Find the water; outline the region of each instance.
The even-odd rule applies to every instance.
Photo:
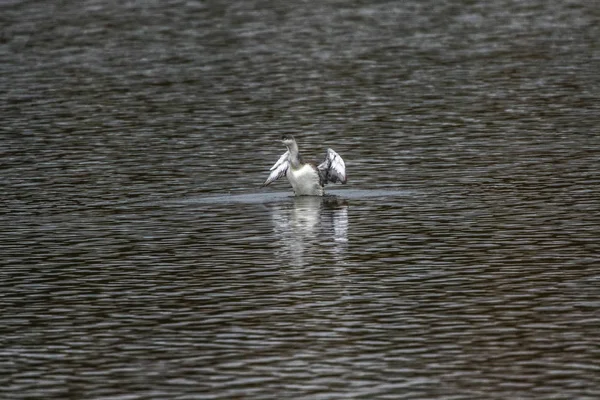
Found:
[[[599,48],[600,27],[596,6],[584,1],[257,2],[12,2],[2,3],[0,177],[2,210],[0,216],[0,398],[320,399],[359,398],[479,399],[534,398],[595,399],[600,397],[600,291],[598,227],[600,223]],[[285,150],[277,140],[282,133],[294,133],[305,156],[322,156],[329,146],[345,157],[349,184],[329,188],[325,198],[293,198],[285,180],[261,190],[269,168]]]

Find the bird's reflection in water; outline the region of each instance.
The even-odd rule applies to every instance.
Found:
[[[335,196],[303,196],[294,198],[292,204],[277,204],[271,209],[274,229],[278,242],[276,254],[283,264],[290,264],[296,266],[312,265],[329,258],[336,263],[342,261],[348,244],[348,207],[345,201]],[[325,255],[329,252],[331,257]]]

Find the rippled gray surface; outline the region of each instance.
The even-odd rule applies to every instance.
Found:
[[[408,398],[431,399],[600,399],[600,135],[600,18],[596,4],[581,0],[360,2],[94,1],[30,2],[13,0],[0,4],[1,161],[0,398],[175,399],[393,399]],[[294,132],[306,155],[319,156],[330,146],[346,158],[349,185],[332,187],[327,198],[294,198],[286,181],[261,190],[269,168],[285,150],[276,138]]]

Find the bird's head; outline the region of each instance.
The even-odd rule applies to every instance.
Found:
[[[292,145],[295,141],[294,137],[290,134],[284,134],[281,138],[281,142],[288,147]]]

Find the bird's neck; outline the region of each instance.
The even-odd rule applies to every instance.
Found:
[[[288,149],[290,153],[290,161],[292,168],[296,169],[300,167],[303,163],[303,161],[302,157],[299,152],[296,142],[295,142],[288,146]]]

